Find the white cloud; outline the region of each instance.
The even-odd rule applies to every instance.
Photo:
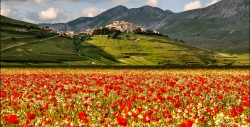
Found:
[[[2,9],[1,7],[1,15],[8,16],[9,16],[10,12],[11,14],[11,9]]]
[[[131,0],[111,0],[109,1],[114,2],[120,4],[125,4],[131,2]]]
[[[159,2],[158,0],[147,0],[146,4],[153,6],[158,6]]]
[[[37,23],[37,22],[31,19],[24,17],[20,20],[27,22],[33,23]]]
[[[93,17],[105,11],[105,9],[102,9],[94,7],[89,7],[82,9],[82,11],[83,15],[89,17]]]
[[[51,7],[46,10],[39,13],[38,15],[41,20],[53,20],[59,17],[57,16],[62,13],[63,13],[63,10]]]
[[[10,17],[8,16],[14,16],[18,17],[20,14],[17,9],[12,7],[12,6],[7,5],[3,3],[3,5],[1,2],[1,13],[0,14],[6,16]]]
[[[206,7],[216,3],[220,1],[221,0],[212,0],[210,3],[206,3],[205,6]]]
[[[189,3],[184,6],[184,11],[191,10],[199,8],[202,8],[203,6],[200,0],[195,0]]]
[[[41,4],[45,3],[49,0],[35,0],[36,3]]]
[[[195,0],[185,5],[183,10],[185,11],[190,10],[201,8],[209,6],[216,3],[220,1],[221,0],[211,0],[211,2],[209,3],[204,4],[199,0]]]
[[[11,9],[4,4],[1,4],[1,13],[0,14],[5,16],[9,16],[10,12],[11,14]]]

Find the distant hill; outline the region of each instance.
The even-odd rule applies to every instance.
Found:
[[[1,17],[0,27],[1,35],[1,59],[0,61],[2,66],[11,66],[9,65],[20,66],[24,65],[33,66],[49,66],[53,65],[58,66],[67,66],[98,65],[153,65],[157,66],[159,65],[188,66],[186,65],[192,66],[223,65],[221,66],[230,65],[249,65],[249,59],[247,55],[241,56],[232,56],[186,45],[186,44],[181,41],[172,40],[166,36],[160,35],[145,34],[125,33],[121,33],[113,39],[109,38],[105,35],[97,35],[93,36],[79,35],[72,38],[61,37],[57,34],[47,30],[42,29],[35,24],[12,19],[2,16]]]
[[[174,35],[174,37],[182,39],[189,44],[194,45],[200,47],[207,48],[211,50],[220,51],[231,53],[248,53],[249,51],[249,0],[223,0],[205,8],[187,11],[178,13],[174,13],[168,10],[165,11],[157,7],[145,6],[139,8],[135,8],[129,9],[123,6],[118,6],[110,9],[100,14],[95,17],[81,17],[75,20],[71,21],[67,23],[53,24],[42,24],[40,25],[52,27],[56,29],[65,31],[72,30],[78,32],[82,32],[89,28],[95,28],[107,25],[117,20],[122,21],[126,21],[131,22],[137,25],[150,29],[155,29],[165,34]],[[196,40],[205,40],[210,43],[203,44],[203,42],[191,41],[190,36]],[[221,48],[214,48],[216,47],[223,47]],[[187,40],[186,37],[189,37]]]

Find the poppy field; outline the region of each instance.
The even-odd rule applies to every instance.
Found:
[[[60,127],[64,126],[75,127],[115,127],[119,126],[138,127],[163,127],[167,126],[176,127],[201,127],[205,126],[238,127],[250,127],[250,79],[249,70],[245,69],[188,69],[184,70],[178,69],[155,69],[151,70],[143,69],[124,69],[120,70],[112,69],[50,69],[14,69],[1,68],[1,91],[0,95],[1,101],[1,126],[42,127],[56,126]]]

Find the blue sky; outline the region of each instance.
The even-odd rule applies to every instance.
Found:
[[[147,5],[158,7],[164,10],[170,10],[177,13],[180,12],[199,8],[203,8],[215,3],[220,0],[1,0],[1,14],[13,18],[23,20],[35,23],[51,23],[66,22],[70,21],[79,17],[92,17],[97,15],[106,10],[114,7],[118,5],[123,5],[129,8],[137,8],[142,6]]]

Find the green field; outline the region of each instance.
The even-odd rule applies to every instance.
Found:
[[[80,54],[88,56],[97,55],[101,56],[103,54],[108,54],[114,58],[118,61],[127,65],[186,65],[230,65],[228,64],[235,65],[248,65],[248,57],[224,55],[225,56],[221,56],[221,53],[214,52],[207,50],[189,46],[183,43],[178,41],[174,41],[166,37],[159,36],[132,34],[124,34],[119,35],[119,39],[109,39],[105,36],[96,36],[92,37],[92,40],[82,43],[83,48]],[[109,57],[103,57],[104,59]]]
[[[200,47],[215,51],[217,51],[227,53],[236,54],[249,53],[249,23],[241,21],[239,18],[239,23],[232,23],[228,20],[223,20],[225,21],[218,22],[214,20],[199,20],[195,19],[189,20],[180,19],[178,20],[174,20],[169,23],[166,27],[165,29],[161,29],[160,31],[169,35],[172,35],[172,37],[177,38],[183,40],[191,45]],[[179,17],[182,18],[181,14]]]
[[[185,36],[169,35],[171,38],[185,41],[187,45],[188,44],[197,47],[198,47],[214,51],[227,53],[230,54],[245,54],[249,52],[249,40],[246,40],[240,43],[239,39],[237,42],[237,37],[234,38],[235,42],[236,43],[230,42],[226,39],[228,38],[221,39],[223,40],[213,39],[205,38],[198,36],[194,36],[188,37],[190,36]]]
[[[24,65],[28,64],[29,65],[36,64],[40,65],[41,64],[63,64],[63,61],[78,60],[83,60],[76,55],[76,51],[74,47],[74,44],[71,39],[58,37],[58,35],[42,29],[37,26],[37,25],[8,18],[1,15],[1,24],[0,28],[1,36],[1,65]]]
[[[188,63],[207,64],[212,63],[215,59],[212,58],[213,53],[208,51],[198,49],[193,47],[189,47],[185,45],[180,42],[175,42],[166,37],[154,36],[143,35],[129,34],[122,34],[119,39],[109,39],[105,36],[94,36],[91,41],[85,42],[82,44],[84,47],[80,54],[100,54],[105,52],[116,58],[116,60],[122,63],[130,65],[165,65],[169,64],[176,65],[183,65]],[[196,53],[202,51],[204,53]],[[90,51],[94,51],[93,53]]]

